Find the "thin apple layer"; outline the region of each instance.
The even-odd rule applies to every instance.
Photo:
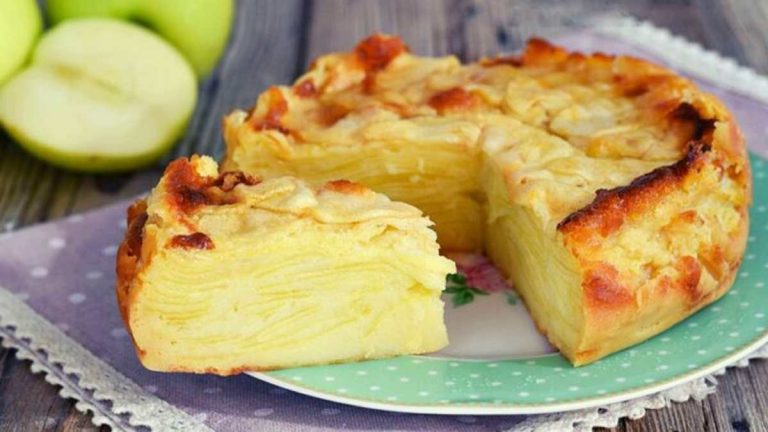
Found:
[[[480,133],[480,128],[473,123],[437,118],[401,119],[390,111],[380,108],[372,108],[362,113],[351,114],[343,121],[327,129],[301,132],[305,143],[293,147],[282,134],[275,133],[253,134],[251,130],[237,127],[245,120],[244,113],[226,118],[228,142],[239,142],[244,144],[233,149],[224,166],[228,169],[245,170],[268,178],[284,175],[297,176],[312,184],[319,184],[339,178],[352,179],[395,200],[406,202],[419,208],[435,222],[435,228],[442,247],[447,250],[482,250],[482,236],[481,195],[476,175],[479,165],[479,153],[471,149]],[[366,142],[364,146],[355,144]]]
[[[336,181],[314,190],[296,179],[284,177],[262,182],[239,173],[219,173],[215,163],[207,158],[174,161],[145,204],[135,205],[129,217],[131,223],[118,257],[118,300],[144,366],[154,370],[230,374],[245,370],[260,370],[378,358],[439,350],[448,343],[440,297],[446,275],[456,269],[451,261],[439,256],[435,233],[428,227],[432,224],[415,208],[386,198],[352,182]]]

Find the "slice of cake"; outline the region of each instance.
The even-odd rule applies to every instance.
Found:
[[[362,41],[352,52],[323,55],[292,87],[273,87],[264,93],[250,112],[236,111],[225,119],[227,155],[223,166],[267,177],[291,174],[317,184],[342,176],[419,207],[434,220],[442,249],[457,251],[484,250],[520,292],[540,330],[576,365],[585,364],[657,334],[722,296],[731,285],[745,249],[751,184],[744,140],[732,115],[714,96],[704,93],[688,80],[650,62],[628,57],[571,53],[540,40],[531,41],[522,55],[462,64],[454,57],[431,58],[412,55],[397,37],[376,34]]]
[[[356,183],[338,180],[315,189],[294,178],[282,177],[263,181],[240,172],[221,172],[211,158],[197,157],[173,161],[146,201],[137,201],[128,211],[129,226],[117,258],[117,293],[120,310],[143,364],[151,370],[227,374],[249,371],[370,359],[438,350],[447,344],[441,297],[446,275],[455,271],[453,262],[440,256],[431,222],[415,207],[393,201]]]

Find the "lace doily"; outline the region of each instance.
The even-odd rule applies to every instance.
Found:
[[[0,287],[0,335],[3,347],[16,349],[16,358],[30,361],[32,373],[43,373],[47,382],[61,387],[59,393],[62,397],[76,399],[76,410],[84,413],[89,412],[93,414],[93,424],[110,426],[113,430],[129,430],[139,426],[148,427],[155,431],[210,431],[210,429],[196,421],[186,414],[146,391],[91,353],[38,314],[8,291]]]
[[[753,70],[715,52],[707,50],[700,45],[647,22],[626,17],[622,18],[601,19],[594,21],[592,29],[599,33],[628,42],[650,52],[678,71],[690,73],[698,78],[707,80],[724,89],[730,90],[768,104],[768,77],[758,74]]]

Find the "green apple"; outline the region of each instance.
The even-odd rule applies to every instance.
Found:
[[[4,83],[9,77],[21,67],[27,59],[42,28],[41,17],[35,0],[0,0],[0,86]]]
[[[97,172],[129,170],[152,162],[165,153],[184,129],[197,101],[197,82],[193,70],[185,58],[171,45],[153,33],[137,25],[112,19],[90,18],[66,21],[44,34],[34,52],[30,66],[12,79],[0,91],[0,122],[16,140],[34,154],[54,164],[75,170]]]
[[[99,16],[133,20],[154,29],[179,49],[188,59],[200,77],[206,76],[215,66],[227,42],[232,20],[233,0],[48,0],[47,9],[52,22],[57,23],[67,19],[91,16]]]

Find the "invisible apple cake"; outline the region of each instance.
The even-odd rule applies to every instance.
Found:
[[[542,333],[576,366],[588,363],[659,333],[723,295],[732,282],[745,247],[751,191],[749,169],[743,138],[732,116],[720,101],[665,68],[635,58],[571,53],[540,40],[531,40],[522,55],[462,64],[454,57],[415,57],[397,37],[374,35],[361,42],[352,52],[321,56],[292,87],[273,87],[264,92],[251,112],[237,111],[225,118],[226,158],[223,167],[269,178],[291,174],[315,185],[343,177],[422,209],[436,224],[438,240],[445,251],[485,251],[519,291]]]
[[[225,375],[244,371],[367,359],[438,350],[447,344],[441,296],[447,274],[456,271],[454,263],[440,255],[431,222],[415,207],[394,201],[350,181],[333,181],[315,189],[294,178],[284,177],[262,181],[239,172],[219,172],[217,164],[207,156],[173,161],[147,200],[137,201],[129,210],[129,226],[117,256],[117,293],[120,310],[143,364],[151,370],[205,372]]]

